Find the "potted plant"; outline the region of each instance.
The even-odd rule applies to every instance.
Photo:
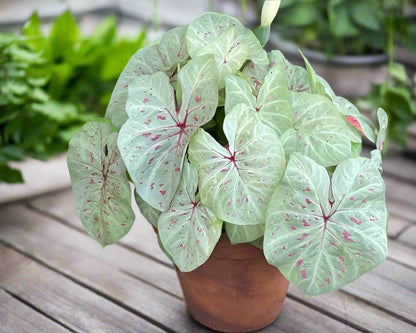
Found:
[[[333,291],[354,280],[383,261],[386,256],[386,231],[387,215],[383,181],[381,175],[381,153],[387,121],[385,111],[379,110],[379,130],[347,100],[335,95],[327,83],[315,73],[306,60],[306,69],[290,64],[279,51],[266,52],[262,46],[268,37],[270,18],[264,17],[262,26],[253,33],[234,18],[222,14],[206,13],[195,19],[187,26],[171,30],[154,43],[138,51],[131,59],[118,80],[104,119],[90,122],[71,140],[67,160],[73,186],[77,213],[90,235],[103,246],[116,242],[128,232],[134,220],[131,204],[130,180],[135,186],[135,197],[142,213],[156,229],[160,246],[176,266],[190,314],[198,321],[216,330],[229,331],[246,331],[258,329],[268,324],[279,314],[289,281],[307,295],[317,295]],[[361,133],[377,144],[370,158],[360,157]],[[281,280],[280,286],[264,290],[263,286],[271,286]],[[261,290],[270,298],[262,301]],[[263,277],[259,266],[267,266]],[[216,274],[225,284],[215,282]],[[188,291],[187,287],[196,287],[197,291]],[[216,295],[217,299],[210,300],[209,295]],[[275,0],[265,4],[275,6]]]

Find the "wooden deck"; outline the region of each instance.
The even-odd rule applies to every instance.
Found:
[[[158,247],[156,237],[149,224],[139,217],[129,235],[119,243],[103,249],[86,234],[74,212],[72,192],[68,189],[23,201],[0,206],[0,333],[71,332],[151,332],[165,332],[192,333],[209,331],[194,322],[187,314],[178,282],[173,267]],[[391,154],[384,162],[384,172],[390,216],[389,227],[389,255],[385,263],[338,291],[327,295],[305,298],[291,286],[281,314],[274,323],[259,332],[395,332],[411,333],[416,331],[416,161],[407,159],[398,154]]]

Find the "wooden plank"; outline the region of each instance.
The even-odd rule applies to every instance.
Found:
[[[389,282],[387,280],[383,279],[382,278],[380,282],[380,277],[375,277],[379,282],[380,288],[392,291],[392,289],[391,288],[395,289],[395,284],[392,285],[392,287],[389,286]],[[387,307],[389,306],[385,301],[387,300],[384,298],[385,294],[380,294],[375,289],[371,291],[375,294],[379,294],[378,298],[377,297],[375,298],[377,302],[382,302],[383,305],[384,303]],[[400,303],[400,301],[396,306],[396,311],[398,311],[400,316],[401,307],[407,308],[406,307],[408,306],[404,303]],[[391,249],[389,253],[392,253],[395,259],[394,255],[400,255],[394,249],[397,249],[397,246],[393,245],[393,251]],[[355,294],[359,295],[362,289],[361,285],[356,285],[359,287]],[[403,288],[399,290],[403,293],[402,294],[406,296],[407,292]],[[401,259],[403,262],[403,258],[407,258],[406,257],[402,257]],[[408,297],[406,301],[409,301]]]
[[[309,305],[311,305],[335,317],[343,320],[344,322],[352,324],[356,327],[364,331],[371,332],[385,333],[398,332],[412,332],[416,331],[415,327],[381,310],[376,308],[357,298],[341,291],[336,291],[332,293],[307,298],[299,291],[291,285],[289,288],[289,295]],[[312,330],[310,331],[319,332],[319,330]]]
[[[416,224],[416,205],[410,205],[405,202],[398,200],[394,198],[389,198],[387,201],[387,209],[390,213],[403,219],[411,223]]]
[[[1,261],[0,266],[0,279],[2,287],[38,309],[66,327],[78,332],[159,332],[163,331],[140,317],[126,310],[55,272],[44,267],[36,262],[5,246],[0,244]]]
[[[416,249],[405,245],[398,242],[397,241],[389,240],[388,245],[388,257],[395,261],[403,264],[414,269],[416,269]]]
[[[414,183],[416,179],[416,171],[415,162],[402,156],[400,152],[388,152],[386,157],[383,163],[383,168],[385,175],[392,175],[403,180],[410,181],[408,182]]]
[[[258,331],[262,333],[268,332],[273,333],[278,329],[282,332],[338,332],[359,332],[359,331],[343,323],[333,319],[316,311],[312,311],[312,309],[287,297],[286,299],[281,313],[275,322],[264,330]]]
[[[388,237],[395,239],[396,238],[408,228],[411,224],[411,222],[407,219],[401,218],[403,217],[398,216],[393,213],[389,212],[388,229]]]
[[[412,226],[408,228],[399,236],[398,240],[406,245],[411,247],[416,248],[416,226]]]
[[[160,249],[157,242],[145,242],[146,239],[154,239],[155,235],[154,230],[141,214],[139,209],[136,204],[132,205],[136,218],[135,223],[129,232],[119,243],[128,246],[137,251],[148,255],[162,262],[169,264],[171,263],[164,253]],[[83,226],[75,212],[74,201],[72,189],[68,189],[64,191],[44,196],[30,201],[30,205],[40,211],[55,216],[81,231],[86,233]]]
[[[342,288],[342,290],[362,299],[371,304],[385,309],[390,313],[401,318],[403,318],[408,322],[416,326],[416,307],[415,309],[416,292],[408,289],[392,281],[371,272],[365,274],[358,279]]]
[[[0,333],[44,333],[46,332],[67,333],[71,331],[44,316],[37,311],[31,308],[10,295],[4,290],[0,288]]]
[[[405,181],[390,177],[386,176],[387,177],[383,177],[386,185],[386,192],[387,198],[393,198],[397,200],[397,201],[401,201],[405,202],[414,208],[414,199],[416,196],[416,179],[413,180],[413,182]],[[416,164],[414,164],[414,168],[416,168]]]
[[[403,287],[409,290],[416,292],[416,270],[409,269],[409,268],[391,260],[386,260],[386,261],[371,271],[371,274],[374,274]]]
[[[178,332],[207,332],[207,330],[197,325],[187,316],[183,301],[179,299],[180,291],[174,270],[162,264],[156,262],[145,264],[150,260],[117,245],[106,248],[105,253],[86,235],[27,209],[19,209],[12,206],[6,208],[1,211],[4,223],[0,224],[0,239],[10,243],[25,252],[30,253],[47,264],[105,295],[152,318],[158,322]],[[300,331],[309,331],[316,321],[326,324],[321,331],[326,332],[342,331],[346,329],[345,325],[314,310],[289,300],[281,319],[261,332],[284,332],[288,322],[296,322]],[[50,251],[50,243],[54,239],[54,250]],[[297,317],[300,312],[305,318],[301,320]]]

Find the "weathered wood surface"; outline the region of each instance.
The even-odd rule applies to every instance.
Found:
[[[0,206],[0,332],[179,332],[210,332],[196,323],[187,315],[182,294],[173,267],[157,245],[156,234],[136,209],[137,220],[129,234],[119,243],[103,249],[87,235],[75,213],[71,188],[34,198],[26,202],[18,202]],[[340,290],[330,294],[307,298],[291,286],[281,314],[274,323],[259,332],[416,332],[416,213],[413,201],[416,196],[416,163],[396,155],[385,162],[384,175],[388,191],[387,200],[390,212],[389,229],[389,249],[388,258],[383,264]]]

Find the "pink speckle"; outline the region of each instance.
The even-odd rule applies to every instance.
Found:
[[[331,283],[330,279],[328,278],[324,280],[326,281],[325,282],[329,284]]]
[[[141,101],[144,103],[150,102],[149,101],[149,99],[145,98]]]
[[[339,269],[343,272],[345,272],[345,267],[344,266]]]
[[[306,270],[304,269],[303,268],[300,272],[302,279],[306,279],[307,278],[306,274]]]
[[[299,241],[304,239],[309,235],[305,233],[304,233],[295,240]]]
[[[361,202],[364,204],[367,202],[366,198],[365,200],[364,198]]]
[[[342,264],[345,264],[345,260],[343,256],[338,256],[338,258]]]
[[[311,204],[312,202],[309,198],[305,198],[305,200],[307,204]]]
[[[195,98],[195,102],[198,103],[202,102],[201,101],[201,97],[200,96],[196,96]]]
[[[349,200],[352,201],[354,200],[354,197],[350,197]]]
[[[152,183],[150,186],[151,190],[153,190],[155,186],[155,183]]]
[[[307,223],[306,219],[302,219],[301,222],[303,225],[303,226],[307,227],[311,226]]]
[[[292,252],[288,254],[288,257],[291,257],[295,255],[297,253],[294,252]]]
[[[154,149],[156,150],[159,150],[162,146],[163,145],[157,145],[157,147],[156,145]]]
[[[294,230],[298,230],[297,229],[296,227],[292,225],[290,228],[290,229],[294,231]]]
[[[362,223],[363,222],[353,217],[352,218],[351,216],[350,221],[354,222],[356,225],[361,225]]]
[[[150,139],[153,141],[157,141],[161,136],[161,134],[158,134],[156,135]]]
[[[299,259],[296,263],[296,267],[298,267],[305,261],[303,259]]]
[[[350,239],[351,234],[349,233],[345,230],[344,230],[342,234],[344,240],[346,240],[348,242],[354,242],[354,241],[351,237]]]
[[[95,181],[92,179],[90,179],[89,183],[91,184],[95,184]]]
[[[176,167],[175,170],[175,172],[179,172],[180,171],[180,167]]]
[[[166,117],[161,115],[157,115],[157,119],[160,120],[166,120]]]
[[[312,190],[308,187],[307,187],[301,191],[305,192],[309,192]]]
[[[162,194],[160,195],[165,195],[166,193],[166,191],[165,190],[161,190],[158,192]]]
[[[331,241],[329,242],[331,246],[336,247],[338,246],[332,241]]]
[[[346,116],[346,118],[348,122],[359,130],[359,132],[363,134],[363,132],[362,128],[360,124],[355,117],[351,116],[347,115],[349,116]]]
[[[123,84],[125,85],[122,87],[126,88],[130,85],[126,84]]]

